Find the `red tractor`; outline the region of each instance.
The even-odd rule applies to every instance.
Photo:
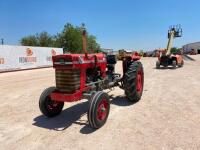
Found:
[[[39,106],[40,110],[44,115],[48,117],[52,117],[56,116],[60,114],[63,108],[65,102],[71,102],[78,101],[82,99],[89,99],[89,108],[87,114],[90,126],[96,129],[102,127],[105,123],[108,117],[110,108],[110,100],[108,94],[103,91],[105,89],[110,89],[117,86],[123,89],[127,98],[130,102],[134,102],[139,101],[142,95],[143,91],[143,86],[144,78],[143,67],[140,61],[139,62],[140,57],[135,54],[131,57],[129,56],[123,59],[123,75],[115,73],[116,56],[112,55],[105,55],[101,53],[95,54],[87,54],[86,45],[86,32],[87,31],[83,30],[83,50],[85,54],[67,54],[57,55],[52,57],[53,61],[53,67],[55,70],[55,74],[56,86],[45,89],[42,93],[39,100]]]

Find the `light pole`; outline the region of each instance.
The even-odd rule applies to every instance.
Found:
[[[5,39],[1,38],[1,44],[4,45],[4,40]]]

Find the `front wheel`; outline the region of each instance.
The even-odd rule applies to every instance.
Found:
[[[90,104],[88,112],[88,117],[89,123],[91,127],[97,129],[103,126],[107,120],[109,113],[110,107],[110,103],[108,94],[101,91],[99,91],[95,93],[90,100]]]
[[[177,66],[179,67],[183,67],[184,63],[183,59],[182,62]]]
[[[44,115],[48,117],[52,117],[56,116],[60,114],[63,108],[64,104],[64,102],[60,102],[54,101],[50,98],[50,94],[56,90],[56,88],[54,87],[50,87],[46,89],[42,92],[42,93],[39,100],[39,106],[40,110]]]
[[[132,102],[136,102],[140,100],[143,92],[144,76],[143,67],[141,63],[142,62],[136,61],[134,62],[132,62],[124,76],[124,86],[125,94],[128,100]]]
[[[160,67],[160,61],[157,61],[156,64],[156,69],[159,69]]]

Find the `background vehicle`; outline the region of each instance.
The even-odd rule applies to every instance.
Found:
[[[117,58],[118,60],[122,60],[127,57],[132,57],[133,53],[134,52],[128,52],[122,49],[123,50],[119,50],[118,53]]]
[[[182,35],[182,29],[179,24],[179,26],[175,26],[171,27],[170,28],[168,31],[168,39],[167,50],[161,53],[160,54],[158,57],[158,61],[156,63],[156,68],[159,69],[161,65],[165,67],[168,67],[170,65],[174,68],[176,68],[177,64],[179,66],[177,67],[182,67],[184,63],[183,59],[181,54],[175,53],[172,54],[171,51],[173,39],[177,37],[181,37]]]

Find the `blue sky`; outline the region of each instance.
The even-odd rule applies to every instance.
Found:
[[[19,41],[21,37],[40,32],[45,31],[49,32],[51,34],[55,34],[63,29],[64,24],[69,22],[75,25],[79,25],[83,22],[85,23],[90,33],[96,36],[98,43],[100,43],[102,48],[112,48],[116,50],[122,48],[133,50],[143,49],[148,50],[161,47],[166,47],[167,41],[167,32],[169,25],[177,24],[181,24],[183,29],[183,37],[174,40],[174,46],[180,47],[184,44],[192,42],[200,41],[200,0],[118,0],[101,0],[97,1],[93,0],[17,0],[0,0],[0,38],[4,38],[6,44],[19,45]]]

